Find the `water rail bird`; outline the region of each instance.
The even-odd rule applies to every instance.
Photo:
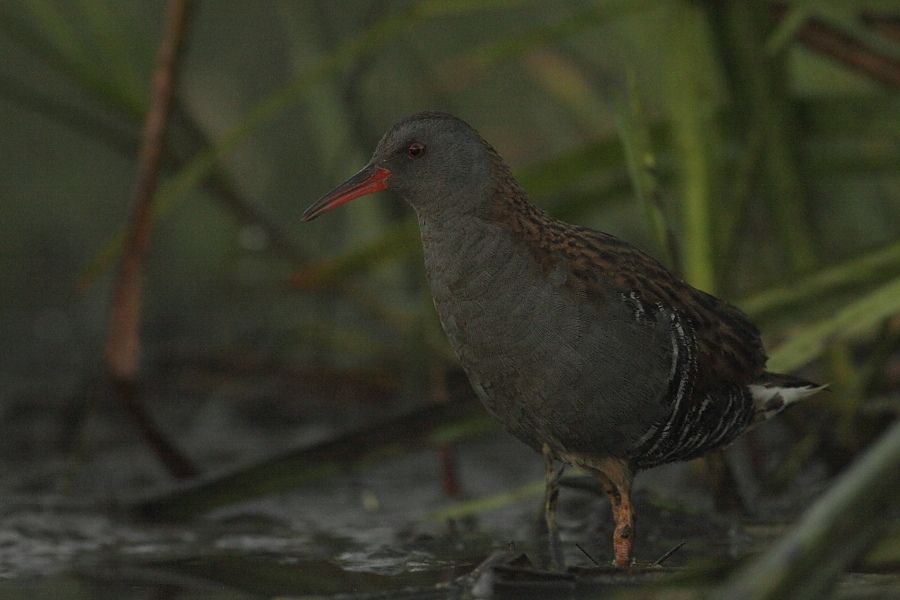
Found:
[[[500,155],[470,125],[446,113],[422,112],[399,121],[381,138],[368,165],[304,211],[305,222],[363,195],[390,188],[413,207],[420,227],[427,277],[441,324],[460,363],[483,404],[514,436],[544,455],[546,466],[545,516],[550,533],[551,557],[558,566],[562,563],[555,513],[559,472],[555,461],[580,467],[597,478],[610,499],[615,524],[613,550],[616,565],[631,565],[635,523],[630,491],[636,471],[691,458],[727,444],[750,427],[822,387],[803,380],[765,371],[766,357],[758,330],[739,309],[682,281],[651,256],[612,235],[559,221],[532,204]]]

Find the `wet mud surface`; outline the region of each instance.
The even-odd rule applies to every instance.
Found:
[[[87,447],[74,454],[30,444],[36,424],[58,428],[39,419],[8,431],[0,513],[0,597],[5,598],[468,598],[494,592],[496,597],[581,598],[612,591],[625,594],[674,584],[691,598],[743,558],[764,550],[829,483],[813,468],[777,494],[759,492],[751,498],[752,514],[716,512],[708,489],[694,464],[671,465],[638,475],[635,496],[637,520],[636,556],[643,567],[624,572],[610,567],[612,526],[605,496],[577,472],[568,471],[562,486],[559,521],[569,573],[560,578],[532,569],[541,565],[543,546],[538,528],[543,468],[541,458],[501,431],[487,432],[454,447],[462,498],[449,498],[442,487],[438,451],[428,448],[338,472],[292,490],[213,510],[195,519],[163,523],[134,520],[126,509],[131,502],[172,486],[170,481],[113,410],[80,426],[90,434]],[[181,427],[190,452],[202,458],[208,471],[224,470],[297,445],[335,435],[335,422],[285,415],[276,420],[258,406],[253,409],[266,416],[266,424],[248,417],[244,409],[172,405],[163,414],[175,430]],[[898,575],[863,569],[843,577],[838,597],[873,598],[900,590]],[[473,569],[497,552],[526,557],[514,567],[484,574]],[[480,508],[470,501],[502,497],[512,490],[515,496]],[[643,568],[677,547],[661,567]],[[15,460],[11,449],[31,448]]]

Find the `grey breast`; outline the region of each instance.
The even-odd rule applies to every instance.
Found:
[[[671,323],[665,317],[648,314],[613,290],[605,298],[587,297],[574,282],[561,260],[548,272],[543,272],[530,252],[502,225],[474,219],[467,223],[456,223],[449,227],[421,222],[427,272],[438,314],[451,345],[484,405],[516,436],[537,450],[546,442],[559,452],[577,452],[625,457],[643,435],[666,414],[666,395],[673,370]]]

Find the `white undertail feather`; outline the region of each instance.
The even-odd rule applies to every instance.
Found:
[[[759,422],[773,417],[783,411],[787,406],[814,394],[828,387],[828,385],[802,384],[802,385],[750,384],[748,388],[756,406],[756,414],[753,422]]]

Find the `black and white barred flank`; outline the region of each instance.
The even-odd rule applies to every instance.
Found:
[[[697,397],[694,388],[698,367],[695,354],[696,340],[691,323],[674,311],[663,311],[662,306],[656,306],[660,311],[668,313],[671,324],[672,360],[667,398],[672,404],[667,416],[651,428],[639,441],[632,453],[632,463],[635,468],[644,469],[675,461],[687,460],[728,444],[754,424],[775,416],[789,405],[826,387],[785,375],[764,372],[748,384],[728,384],[711,391],[704,391]],[[637,318],[643,317],[646,306],[635,312]],[[638,300],[632,296],[633,303],[639,304]]]

